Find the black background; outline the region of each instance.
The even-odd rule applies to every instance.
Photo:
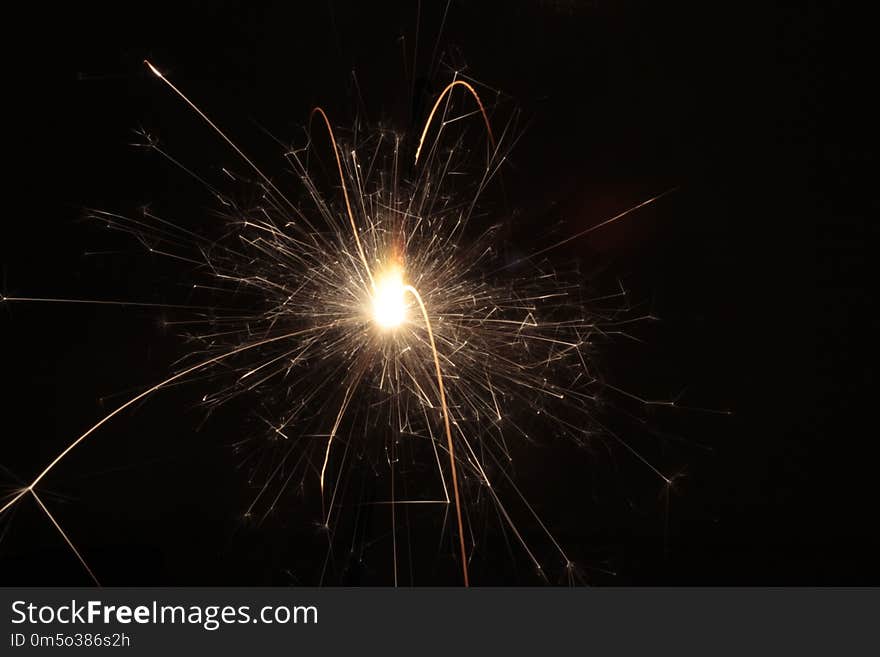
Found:
[[[280,149],[261,129],[287,140],[297,137],[311,107],[320,102],[339,123],[349,123],[356,112],[407,131],[423,120],[425,103],[449,80],[451,69],[431,65],[433,53],[511,97],[530,122],[504,175],[522,234],[559,219],[573,233],[674,185],[681,188],[659,203],[562,250],[624,283],[662,321],[643,332],[644,344],[615,346],[603,358],[611,379],[650,398],[684,394],[683,404],[734,411],[731,416],[669,410],[648,414],[648,426],[681,438],[658,440],[647,431],[632,438],[665,471],[681,475],[668,497],[652,474],[621,451],[602,457],[566,446],[538,450],[520,473],[523,488],[593,584],[877,584],[876,427],[870,421],[871,362],[860,337],[871,326],[864,268],[871,163],[869,83],[857,20],[809,2],[746,11],[736,5],[686,9],[657,3],[559,2],[451,3],[438,43],[445,3],[199,3],[87,6],[9,11],[4,48],[4,204],[1,237],[4,295],[185,302],[180,270],[82,219],[85,206],[128,212],[147,202],[198,229],[208,225],[211,202],[154,158],[128,145],[141,124],[192,168],[213,172],[236,157],[143,67],[147,56],[233,136],[256,161],[281,175]],[[105,584],[310,584],[317,538],[306,511],[243,529],[239,517],[251,495],[227,446],[248,423],[200,425],[197,389],[160,397],[108,426],[44,482],[44,497]],[[4,483],[24,482],[69,440],[132,392],[162,378],[182,348],[157,311],[10,303],[0,308],[3,392],[0,437]],[[86,584],[85,574],[29,499],[3,525],[0,564],[4,584]],[[493,554],[482,556],[484,582],[532,583],[528,571],[492,571]],[[387,582],[387,566],[376,563],[363,583]]]

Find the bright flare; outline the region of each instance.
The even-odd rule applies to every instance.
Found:
[[[373,316],[378,325],[384,328],[396,328],[405,321],[407,306],[405,298],[406,290],[400,269],[394,267],[376,277],[373,296]]]

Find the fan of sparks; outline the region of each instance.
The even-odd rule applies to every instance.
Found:
[[[148,213],[133,217],[102,210],[90,214],[110,227],[133,234],[152,251],[193,265],[193,286],[223,300],[206,309],[196,308],[184,323],[192,350],[171,376],[125,402],[74,440],[25,487],[12,492],[0,514],[30,494],[92,577],[99,581],[69,535],[38,495],[38,485],[75,448],[121,412],[169,386],[193,379],[214,384],[201,400],[210,409],[240,395],[255,395],[273,447],[248,454],[261,482],[245,514],[261,518],[275,510],[290,487],[313,488],[320,498],[320,523],[332,541],[352,493],[355,467],[383,468],[391,476],[392,556],[397,582],[396,520],[400,504],[427,504],[445,508],[463,585],[470,584],[469,563],[479,544],[475,504],[491,504],[503,528],[541,576],[546,577],[546,549],[539,558],[507,508],[514,502],[548,543],[554,568],[572,578],[575,569],[562,547],[513,482],[509,441],[541,438],[535,417],[545,424],[544,434],[585,443],[603,430],[594,411],[600,383],[591,356],[597,342],[633,320],[613,305],[623,292],[588,300],[577,277],[562,275],[543,255],[559,243],[512,261],[501,246],[503,223],[488,227],[479,207],[482,193],[495,182],[514,137],[509,128],[496,136],[478,90],[464,78],[456,77],[436,99],[416,143],[384,129],[338,139],[323,108],[312,110],[305,147],[287,150],[285,157],[303,192],[282,192],[208,116],[148,61],[148,68],[237,153],[248,175],[222,170],[233,182],[256,186],[258,200],[246,206],[197,175],[149,139],[147,145],[195,178],[214,196],[225,222],[222,235],[198,235],[182,224]],[[403,458],[415,463],[433,497],[413,499],[394,493],[395,464]],[[574,239],[660,198],[661,194],[563,241]],[[314,172],[319,157],[333,186],[321,190]],[[5,296],[5,301],[40,301]]]

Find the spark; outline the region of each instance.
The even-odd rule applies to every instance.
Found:
[[[495,139],[491,127],[489,119],[483,104],[476,90],[467,82],[463,80],[454,80],[446,86],[436,100],[429,115],[421,134],[415,155],[414,162],[418,163],[419,157],[421,153],[425,138],[429,130],[435,115],[442,101],[455,86],[459,85],[465,88],[472,96],[475,100],[478,106],[486,127],[487,133],[494,149],[496,146]]]
[[[96,585],[100,587],[100,583],[71,540],[61,527],[32,487],[28,488],[40,507],[45,513],[53,525],[57,530],[71,549],[75,555]]]
[[[245,154],[235,143],[230,140],[222,130],[197,106],[172,83],[148,60],[144,60],[144,62],[154,75],[155,75],[190,106],[222,139],[240,155],[269,186],[282,197],[284,196],[277,188],[274,184]]]
[[[459,531],[460,553],[463,572],[463,583],[465,587],[469,587],[469,578],[461,512],[461,506],[457,474],[449,416],[444,387],[444,381],[431,323],[426,307],[419,292],[412,285],[405,285],[404,289],[414,296],[422,313],[428,335],[436,372],[439,393],[443,414],[444,427],[447,439],[447,446],[449,453],[456,512]]]
[[[386,272],[378,284],[366,257],[350,202],[336,139],[328,117],[322,108],[317,107],[312,110],[310,120],[316,113],[321,116],[330,136],[352,232],[360,259],[369,278],[372,289],[372,305],[377,323],[384,328],[391,328],[401,325],[405,316],[404,291],[412,294],[418,303],[424,319],[435,367],[438,389],[449,453],[459,538],[463,583],[465,587],[469,586],[469,577],[456,464],[443,378],[439,357],[429,316],[423,300],[417,289],[409,284],[404,285],[400,271],[396,265]],[[187,96],[176,87],[149,62],[145,61],[149,68],[179,96],[225,140],[276,191],[281,194],[275,186],[237,146]],[[478,103],[494,147],[494,139],[485,110],[477,92],[466,82],[458,80],[449,84],[439,97],[426,122],[416,154],[417,162],[422,143],[441,100],[456,84],[460,84],[469,90]],[[350,386],[327,443],[320,479],[323,498],[324,480],[331,446],[346,407],[350,401],[353,386]]]
[[[569,557],[504,467],[512,461],[507,434],[531,437],[514,419],[520,408],[553,422],[552,431],[585,445],[600,427],[590,405],[598,379],[588,370],[590,350],[615,324],[617,312],[591,312],[578,280],[538,261],[538,256],[622,218],[672,192],[667,190],[588,229],[502,265],[495,225],[478,235],[466,232],[480,196],[503,162],[504,134],[497,140],[481,97],[470,83],[456,78],[438,95],[418,139],[413,163],[421,168],[411,180],[402,176],[398,162],[402,138],[383,134],[341,146],[325,109],[314,107],[308,121],[319,115],[330,141],[342,194],[342,208],[318,188],[304,155],[313,144],[309,130],[307,149],[290,149],[285,155],[314,205],[312,214],[295,205],[219,126],[149,61],[144,62],[151,72],[187,104],[260,177],[263,194],[258,206],[240,206],[148,138],[147,144],[206,188],[223,206],[231,228],[221,239],[207,239],[170,220],[147,213],[137,219],[99,210],[92,216],[139,239],[151,252],[196,265],[208,278],[191,289],[236,299],[247,291],[254,300],[244,307],[2,296],[4,302],[88,303],[204,312],[193,319],[168,323],[192,328],[191,339],[199,344],[178,371],[121,404],[74,439],[0,508],[1,515],[30,492],[96,583],[91,568],[36,493],[36,486],[79,445],[120,413],[163,389],[196,378],[221,380],[227,370],[234,376],[202,398],[209,409],[244,394],[259,395],[261,406],[278,408],[278,420],[266,421],[281,451],[266,463],[259,453],[253,457],[264,481],[244,514],[249,518],[259,501],[272,500],[263,517],[275,507],[290,482],[305,486],[312,463],[318,464],[322,519],[331,547],[334,521],[347,492],[350,454],[375,465],[379,441],[369,439],[381,421],[401,434],[428,439],[444,499],[397,498],[395,438],[380,448],[390,472],[394,582],[398,570],[396,506],[400,504],[453,503],[462,583],[470,586],[468,543],[475,549],[473,521],[464,515],[466,494],[484,491],[540,576],[546,578],[544,566],[523,535],[491,477],[496,471],[540,530],[568,573],[572,567]],[[468,114],[450,115],[454,88],[464,88],[478,105],[492,149],[486,162],[475,168],[460,141],[441,151],[441,128]],[[499,273],[525,261],[532,268],[526,276],[498,277]],[[667,483],[670,479],[617,436],[607,432]],[[457,178],[479,181],[467,193],[447,188]],[[441,126],[428,149],[423,148],[436,118]],[[434,434],[438,419],[442,420],[443,442]],[[557,419],[556,406],[576,420]],[[224,167],[227,178],[239,184],[243,180]],[[449,475],[440,461],[445,442]]]

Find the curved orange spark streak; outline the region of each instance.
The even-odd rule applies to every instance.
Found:
[[[415,155],[415,163],[417,164],[423,144],[425,138],[433,120],[435,114],[440,104],[444,98],[452,89],[455,85],[462,85],[469,91],[476,101],[483,118],[491,144],[495,148],[496,144],[489,120],[481,99],[475,89],[468,82],[461,80],[455,80],[448,85],[438,97],[431,111],[423,129]]]
[[[310,113],[309,124],[316,113],[320,114],[328,131],[333,148],[347,211],[360,257],[370,279],[371,285],[374,285],[373,277],[362,246],[353,213],[351,207],[343,172],[337,144],[333,130],[326,114],[321,107],[317,106]]]
[[[441,405],[444,423],[450,462],[457,520],[462,567],[463,583],[465,587],[469,587],[468,563],[465,544],[456,466],[448,411],[439,356],[434,339],[432,327],[425,305],[419,292],[411,285],[405,285],[404,289],[413,295],[418,304],[425,322],[435,366]]]

